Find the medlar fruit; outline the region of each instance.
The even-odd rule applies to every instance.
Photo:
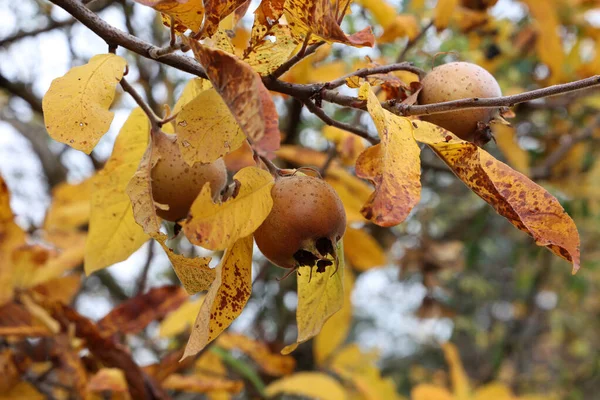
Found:
[[[435,67],[421,82],[423,87],[418,96],[418,103],[423,105],[467,98],[485,98],[502,96],[501,90],[495,78],[486,70],[475,64],[464,62],[453,62]],[[464,140],[477,141],[477,135],[488,129],[487,124],[500,110],[493,108],[478,108],[476,109],[466,109],[442,113],[420,116],[422,120],[435,124],[453,133]],[[488,142],[489,138],[483,142]]]
[[[227,173],[224,161],[220,158],[209,164],[203,164],[197,163],[191,166],[184,160],[178,147],[176,135],[161,133],[153,134],[154,148],[161,156],[151,171],[151,182],[153,198],[155,202],[168,205],[168,210],[157,208],[156,212],[158,216],[166,220],[175,222],[186,217],[191,206],[206,182],[210,182],[211,192],[215,199],[227,184]]]
[[[296,268],[300,266],[318,266],[317,272],[324,272],[326,266],[333,264],[328,255],[335,258],[335,246],[345,233],[346,219],[343,204],[334,189],[322,179],[303,175],[291,175],[277,178],[271,192],[273,200],[273,208],[266,219],[254,234],[257,245],[263,254],[273,263],[284,268]]]

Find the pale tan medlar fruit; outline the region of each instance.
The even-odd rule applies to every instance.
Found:
[[[335,248],[337,243],[344,235],[346,223],[346,218],[343,204],[334,189],[322,179],[303,175],[291,175],[277,178],[271,192],[273,200],[273,208],[266,219],[254,234],[257,245],[263,254],[273,263],[284,268],[296,268],[302,266],[317,266],[317,272],[324,272],[326,266],[333,264],[330,256],[335,257]]]
[[[433,68],[421,82],[423,87],[418,96],[418,104],[423,105],[467,98],[488,98],[501,96],[501,90],[495,78],[486,70],[475,64],[464,62],[453,62]],[[486,134],[487,125],[499,110],[495,108],[478,108],[474,109],[465,109],[442,113],[419,116],[423,120],[435,124],[453,133],[464,140],[486,142],[490,140],[477,140],[477,134]]]
[[[191,166],[184,160],[178,147],[176,135],[160,132],[153,134],[154,150],[160,154],[160,158],[151,171],[152,193],[155,202],[168,205],[169,210],[156,209],[157,215],[166,220],[175,222],[186,217],[193,202],[205,184],[209,181],[213,198],[217,197],[227,184],[227,173],[224,161],[220,158],[209,164],[203,164],[197,163]]]

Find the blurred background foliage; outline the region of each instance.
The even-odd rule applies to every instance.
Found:
[[[450,340],[456,345],[472,387],[502,381],[518,394],[535,393],[566,399],[594,399],[600,389],[600,249],[600,163],[596,160],[600,135],[600,91],[593,89],[517,105],[510,126],[499,126],[486,150],[541,184],[554,194],[577,223],[581,237],[582,269],[572,277],[569,265],[519,232],[470,191],[427,148],[423,152],[423,198],[406,222],[389,230],[355,221],[353,239],[346,238],[347,260],[356,275],[351,297],[351,317],[346,342],[356,344],[365,352],[377,350],[377,366],[382,375],[392,379],[400,394],[408,395],[418,384],[429,383],[450,387],[450,378],[440,343]],[[423,35],[406,51],[405,59],[425,69],[453,60],[473,61],[492,72],[507,95],[559,83],[563,83],[600,73],[600,2],[592,0],[501,1],[482,11],[456,6],[439,27],[435,1],[361,0],[354,3],[342,26],[349,33],[371,24],[380,40],[374,50],[327,45],[285,75],[283,79],[300,83],[329,81],[366,64],[365,56],[380,64],[392,63],[421,31]],[[43,126],[41,99],[52,79],[107,48],[101,40],[52,4],[42,0],[0,1],[0,157],[0,171],[12,193],[11,205],[21,226],[35,236],[43,222],[54,191],[65,182],[77,183],[92,175],[108,157],[117,132],[134,103],[128,97],[117,98],[113,107],[117,114],[110,131],[90,156],[50,140]],[[283,272],[255,253],[253,298],[231,329],[256,339],[275,351],[294,339],[296,298],[294,278],[277,281]],[[84,279],[73,300],[76,310],[96,321],[114,306],[136,293],[141,275],[146,274],[149,288],[177,281],[165,256],[148,243],[127,260]],[[366,144],[342,132],[326,127],[293,99],[275,96],[285,145],[278,162],[281,166],[320,166],[335,145],[342,164],[349,167]],[[127,52],[130,75],[156,112],[165,104],[173,104],[189,76]],[[129,1],[96,0],[89,6],[110,23],[154,43],[166,43],[169,33],[155,11]],[[160,337],[158,324],[151,324],[144,332],[127,338],[136,360],[143,365],[159,361],[169,349],[180,348],[188,337],[184,334]],[[298,371],[328,368],[317,342],[331,339],[323,335],[294,351]],[[339,120],[375,128],[365,115],[327,105],[327,110]],[[236,46],[244,47],[252,21],[251,11],[234,30]],[[248,162],[247,154],[238,151],[227,158],[232,173]],[[181,241],[180,251],[192,254],[204,251]]]

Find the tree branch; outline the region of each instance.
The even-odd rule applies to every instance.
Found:
[[[470,98],[430,104],[424,105],[417,105],[395,104],[389,101],[385,103],[385,108],[399,115],[407,116],[410,115],[425,115],[448,112],[459,109],[481,108],[511,107],[517,104],[543,98],[580,90],[600,85],[600,75],[596,75],[591,77],[563,84],[555,85],[544,88],[533,90],[515,95],[489,98]]]
[[[304,58],[309,55],[314,53],[319,47],[325,43],[324,41],[317,43],[307,47],[303,52],[301,51],[296,54],[283,64],[276,69],[270,76],[273,78],[278,78],[290,69],[296,64]]]
[[[364,68],[348,74],[326,84],[326,89],[333,89],[346,84],[346,80],[351,77],[359,77],[363,78],[371,75],[380,74],[385,74],[390,72],[402,70],[411,72],[416,74],[420,77],[424,77],[425,73],[421,68],[415,67],[411,62],[400,62],[402,63],[397,63],[369,68]]]
[[[545,179],[550,177],[552,168],[561,161],[576,144],[593,136],[595,130],[600,127],[600,115],[598,115],[593,122],[586,126],[574,135],[567,136],[563,136],[561,143],[558,148],[548,155],[548,156],[541,165],[532,170],[532,179]]]
[[[152,126],[153,130],[160,128],[161,123],[160,119],[156,116],[148,104],[144,100],[136,90],[123,78],[120,83],[124,91],[130,94],[131,96],[142,109],[149,119]]]
[[[336,120],[327,115],[322,109],[318,107],[310,100],[303,101],[304,103],[309,110],[318,117],[324,122],[328,125],[336,127],[341,129],[346,130],[359,136],[367,140],[370,144],[375,144],[379,143],[379,139],[370,135],[368,132],[354,126]]]
[[[117,45],[128,49],[144,57],[153,59],[152,52],[156,52],[162,49],[110,25],[80,2],[76,0],[52,0],[53,3],[62,8],[98,35],[110,45]],[[160,57],[160,62],[178,69],[206,79],[207,77],[204,70],[200,64],[192,58],[183,55],[169,54],[164,56]]]
[[[434,25],[434,21],[432,19],[429,23],[422,28],[418,35],[411,40],[409,40],[403,50],[398,56],[396,60],[397,63],[404,61],[405,58],[409,50],[423,38],[427,31],[428,30]]]

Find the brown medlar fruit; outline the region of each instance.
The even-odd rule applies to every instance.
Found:
[[[317,272],[324,272],[326,266],[332,265],[331,256],[335,259],[335,246],[345,233],[346,219],[343,204],[334,189],[322,179],[303,175],[291,175],[277,178],[271,192],[273,200],[272,210],[266,219],[254,234],[257,245],[263,254],[273,263],[284,268],[296,268],[300,266],[317,266]]]
[[[160,132],[153,134],[154,150],[160,154],[160,158],[151,171],[152,194],[155,202],[168,205],[168,210],[157,208],[156,212],[159,217],[169,221],[177,221],[186,217],[191,206],[206,182],[210,182],[211,192],[215,199],[227,184],[227,173],[224,161],[220,158],[209,164],[203,164],[197,163],[190,167],[183,158],[177,143],[177,136]]]
[[[418,103],[423,105],[467,98],[488,98],[501,96],[501,90],[495,78],[486,70],[475,64],[464,62],[453,62],[435,67],[421,82],[423,87],[418,96]],[[453,133],[464,140],[477,141],[477,134],[485,134],[489,121],[500,111],[495,108],[477,108],[475,109],[466,109],[421,116],[422,120],[435,124]]]

